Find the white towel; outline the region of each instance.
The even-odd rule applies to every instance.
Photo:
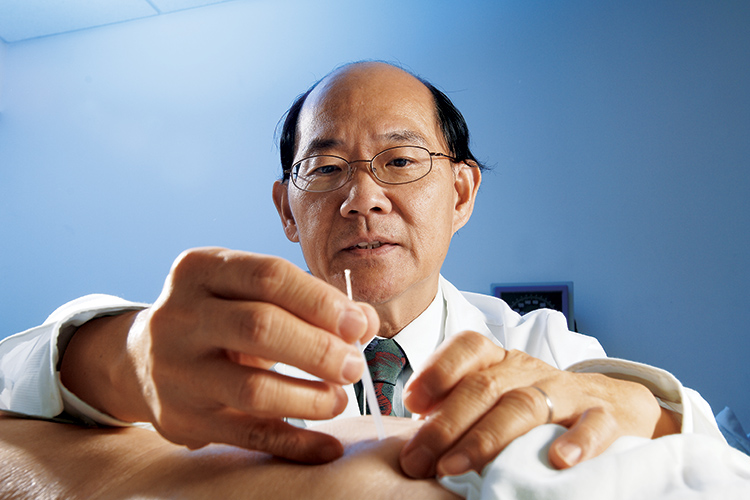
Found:
[[[481,476],[474,472],[461,475],[440,478],[440,483],[448,489],[470,500],[552,499],[559,500],[587,499],[608,500],[680,500],[687,499],[750,500],[750,457],[711,436],[695,434],[672,435],[653,440],[633,437],[621,437],[603,454],[566,470],[556,470],[547,461],[549,444],[566,430],[558,425],[550,424],[536,428],[513,442],[485,468]]]

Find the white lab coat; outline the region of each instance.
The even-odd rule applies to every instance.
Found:
[[[682,433],[700,432],[723,440],[709,406],[696,392],[683,387],[676,377],[663,370],[642,364],[607,357],[596,339],[569,331],[563,314],[549,310],[540,310],[521,316],[510,309],[506,303],[495,297],[459,291],[443,277],[435,300],[425,313],[404,329],[396,338],[405,350],[414,371],[418,372],[428,356],[443,339],[465,330],[478,331],[505,348],[522,350],[556,367],[573,371],[609,373],[646,384],[663,405],[682,415]],[[89,406],[67,390],[60,381],[58,363],[70,338],[77,327],[96,317],[147,307],[107,295],[89,295],[73,301],[59,308],[41,325],[3,340],[0,344],[0,410],[50,419],[65,411],[85,421],[108,425],[128,425]],[[345,388],[349,396],[349,404],[339,418],[359,415],[352,385]],[[280,366],[279,372],[309,378],[306,374],[292,367]]]

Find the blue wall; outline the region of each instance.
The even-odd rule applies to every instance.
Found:
[[[574,281],[578,330],[598,337],[610,354],[664,367],[704,394],[716,411],[730,404],[744,422],[750,422],[750,365],[744,360],[750,352],[750,237],[750,69],[750,5],[746,2],[673,1],[459,2],[240,0],[205,8],[4,46],[0,106],[0,337],[41,322],[57,305],[88,292],[106,292],[148,302],[157,296],[172,259],[185,247],[219,245],[281,255],[303,265],[299,250],[284,238],[270,196],[270,186],[279,171],[273,132],[278,120],[296,95],[338,63],[367,57],[398,61],[444,88],[463,111],[472,129],[475,153],[495,167],[485,178],[473,220],[457,235],[443,273],[462,288],[487,293],[492,282]]]

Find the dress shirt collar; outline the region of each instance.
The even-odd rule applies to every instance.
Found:
[[[411,368],[415,373],[420,371],[431,354],[444,339],[445,331],[446,305],[440,284],[435,297],[425,311],[393,337],[405,353]]]

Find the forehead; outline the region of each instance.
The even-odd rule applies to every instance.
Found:
[[[408,143],[433,148],[442,146],[443,142],[432,93],[424,84],[411,75],[397,68],[382,64],[364,64],[346,68],[327,77],[308,96],[301,110],[297,126],[297,156],[333,149],[343,150],[371,146],[375,148]]]

